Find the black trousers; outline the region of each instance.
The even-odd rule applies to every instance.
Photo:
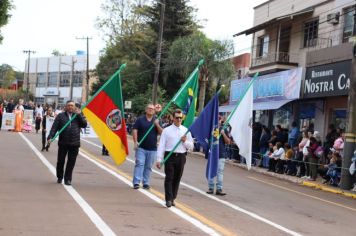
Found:
[[[185,162],[186,164],[186,153],[173,153],[170,157],[165,164],[165,169],[164,167],[165,175],[165,179],[164,183],[165,191],[165,200],[168,201],[172,201],[176,199],[179,187],[180,181],[183,173]],[[165,156],[168,155],[169,152],[165,152]]]
[[[46,133],[43,129],[42,131],[42,147],[43,149],[46,145]]]
[[[72,180],[72,173],[76,162],[76,158],[78,154],[79,150],[79,147],[77,146],[62,145],[58,147],[57,165],[56,170],[57,174],[57,178],[63,179],[63,172],[64,174],[64,180]],[[66,163],[65,173],[64,170],[65,159],[68,154],[67,165]]]

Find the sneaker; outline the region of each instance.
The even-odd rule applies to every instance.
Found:
[[[215,194],[220,196],[224,196],[227,194],[221,190],[217,190]]]
[[[148,185],[143,185],[143,189],[149,190],[150,188],[150,186]]]
[[[213,194],[214,192],[214,190],[209,188],[207,192],[205,193],[209,194]]]
[[[133,188],[135,189],[139,189],[139,184],[134,184]]]

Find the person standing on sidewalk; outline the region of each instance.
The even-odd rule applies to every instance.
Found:
[[[142,181],[144,189],[150,189],[150,177],[152,170],[152,166],[155,161],[157,153],[157,135],[162,133],[162,129],[159,123],[159,120],[154,117],[155,113],[155,106],[152,104],[147,104],[145,111],[146,114],[138,118],[133,126],[133,130],[132,135],[133,135],[134,147],[136,151],[135,156],[135,164],[133,176],[133,188],[138,189],[141,181]],[[151,130],[147,136],[139,146],[138,144],[142,139],[153,123],[155,127]]]
[[[184,170],[184,166],[186,161],[187,150],[193,150],[194,146],[193,139],[190,133],[185,135],[188,129],[182,125],[183,113],[181,109],[176,109],[173,114],[173,124],[164,129],[161,135],[157,153],[157,158],[156,167],[160,169],[161,167],[161,162],[165,156],[167,156],[173,149],[178,142],[181,141],[170,157],[166,162],[164,167],[165,175],[165,179],[164,183],[165,193],[166,206],[168,207],[175,206],[174,201],[176,199],[178,191],[181,178]]]
[[[42,121],[42,147],[41,151],[44,151],[46,148],[46,151],[48,151],[49,145],[46,146],[46,138],[47,130],[50,129],[51,129],[51,127],[47,127],[47,120],[52,119],[54,119],[54,114],[53,109],[52,107],[48,107],[48,108],[45,115],[43,116]]]
[[[59,131],[64,127],[74,114],[77,114],[75,118],[70,123],[59,135],[58,148],[57,164],[56,168],[57,176],[57,183],[62,183],[63,177],[65,185],[71,185],[72,177],[72,173],[76,162],[76,158],[78,154],[80,145],[80,136],[81,128],[86,128],[87,124],[85,117],[81,114],[81,110],[75,106],[75,104],[72,100],[68,100],[66,104],[65,111],[57,115],[52,126],[49,136],[47,137],[47,141],[50,141],[55,135]],[[64,173],[64,169],[65,159],[68,154],[68,158],[66,166]]]
[[[227,131],[226,130],[222,130],[222,119],[219,120],[220,126],[219,131],[221,134],[219,141],[219,157],[217,174],[216,179],[216,190],[215,194],[218,195],[223,196],[227,194],[223,191],[223,178],[225,162],[226,158],[225,145],[230,145],[231,141],[227,135]],[[207,192],[209,194],[213,194],[214,192],[214,178],[208,180],[208,188],[209,188]]]

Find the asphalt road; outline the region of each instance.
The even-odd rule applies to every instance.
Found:
[[[0,130],[0,235],[173,235],[334,235],[356,235],[355,221],[356,215],[356,199],[312,189],[229,165],[225,165],[224,188],[228,195],[222,197],[206,194],[207,184],[205,177],[205,160],[197,155],[189,155],[177,200],[177,206],[167,209],[164,205],[163,173],[155,168],[152,177],[151,190],[133,190],[131,184],[134,155],[130,139],[130,155],[123,165],[116,167],[110,158],[101,156],[101,143],[96,139],[82,139],[82,146],[73,175],[72,188],[56,183],[55,170],[57,147],[55,142],[48,152],[40,152],[41,135],[32,133],[19,134]]]

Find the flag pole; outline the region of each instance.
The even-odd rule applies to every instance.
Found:
[[[90,97],[86,103],[82,105],[80,109],[83,110],[98,94],[114,79],[126,66],[126,64],[122,64],[118,70],[111,76],[109,80],[107,80],[104,84],[94,95]],[[47,145],[47,146],[54,141],[67,126],[76,118],[77,114],[76,112],[71,118],[56,134],[49,142]]]
[[[182,139],[180,139],[169,153],[164,159],[161,163],[162,166],[170,157],[182,141],[180,140]],[[193,123],[188,129],[183,136],[187,135],[190,131],[190,127],[195,123]],[[217,94],[221,94],[220,93],[224,86],[223,86],[218,90]]]
[[[235,112],[240,104],[242,100],[247,93],[250,88],[256,79],[257,79],[259,72],[257,72],[249,83],[247,87],[242,96],[240,96],[240,98],[238,102],[231,113],[229,115],[226,121],[225,122],[223,127],[222,130],[226,129],[227,125],[228,125],[230,120],[232,116]],[[221,135],[220,133],[218,139],[219,139]]]
[[[156,119],[158,119],[159,120],[167,111],[171,105],[176,99],[179,95],[187,86],[190,80],[193,78],[194,74],[198,72],[199,68],[203,63],[204,65],[204,59],[201,59],[198,64],[198,65],[189,76],[182,86],[175,95],[165,107],[163,110]],[[154,124],[152,124],[148,130],[139,142],[138,145],[139,147],[141,144],[142,143],[153,128],[154,126]]]

